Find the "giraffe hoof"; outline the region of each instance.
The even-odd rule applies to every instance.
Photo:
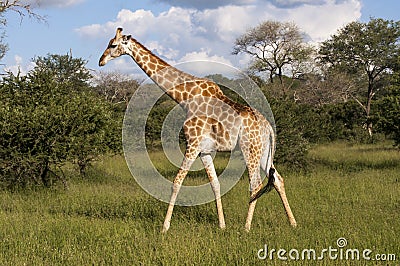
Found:
[[[170,224],[164,224],[162,230],[161,231],[163,234],[167,232],[169,230]]]
[[[251,227],[247,225],[245,227],[245,232],[248,233],[250,232]]]

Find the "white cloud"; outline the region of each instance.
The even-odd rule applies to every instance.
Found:
[[[269,2],[278,7],[285,8],[290,8],[297,7],[303,5],[316,5],[316,6],[325,4],[326,3],[330,1],[324,0],[270,0]]]
[[[232,63],[227,59],[223,57],[216,55],[210,55],[210,51],[203,50],[199,52],[192,52],[188,53],[181,58],[177,64],[173,64],[179,68],[189,73],[200,77],[212,74],[229,74],[229,71],[227,71],[227,66],[232,66]]]
[[[244,32],[248,28],[253,25],[255,26],[261,18],[257,18],[253,15],[256,14],[257,8],[253,6],[227,6],[216,9],[210,9],[195,13],[196,22],[201,26],[202,31],[201,35],[205,38],[212,38],[221,42],[230,42],[233,46],[233,40]]]
[[[76,30],[77,33],[83,36],[91,38],[95,38],[101,35],[108,34],[110,34],[109,33],[103,25],[97,24],[92,24],[90,25],[84,26]]]
[[[14,74],[15,75],[19,74],[24,75],[26,74],[35,67],[35,63],[33,62],[25,63],[22,57],[18,55],[15,55],[14,58],[14,63],[16,64],[9,66],[5,67],[4,70],[6,72],[10,72]]]
[[[245,5],[254,4],[258,1],[256,0],[218,0],[220,1],[212,0],[200,0],[202,1],[196,0],[156,0],[156,2],[162,2],[168,4],[172,6],[177,6],[189,8],[204,9],[211,9],[216,8],[221,6],[232,5]]]
[[[344,25],[361,17],[361,2],[356,0],[347,0],[349,1],[344,1],[340,4],[335,4],[334,1],[329,1],[325,6],[303,6],[296,9],[288,10],[288,17],[289,17],[302,28],[302,30],[309,34],[314,42],[319,42],[326,39]]]
[[[223,63],[227,64],[231,64],[231,62],[225,58],[220,56],[214,55],[210,56],[210,51],[201,50],[203,51],[197,52],[192,52],[188,53],[179,60],[180,62],[193,61],[214,61]]]
[[[142,9],[134,11],[124,9],[120,11],[114,20],[101,24],[95,24],[82,27],[75,31],[82,36],[93,38],[100,42],[102,49],[115,33],[116,28],[122,26],[125,34],[130,34],[147,47],[171,63],[191,59],[202,59],[232,63],[238,67],[244,68],[249,59],[244,55],[236,56],[230,55],[235,39],[248,29],[256,26],[261,22],[267,20],[290,21],[296,23],[310,38],[315,43],[326,39],[338,29],[348,23],[361,18],[361,5],[360,0],[305,0],[299,1],[287,0],[264,1],[260,0],[240,0],[231,1],[233,4],[210,9],[197,10],[192,8],[172,7],[168,10],[155,15],[152,11]],[[291,8],[282,8],[278,6],[278,2],[282,5],[291,5]]]
[[[156,2],[161,2],[167,4],[171,6],[177,6],[187,8],[194,8],[202,10],[207,9],[215,9],[219,7],[228,6],[240,6],[257,5],[262,6],[266,4],[271,4],[277,7],[282,8],[290,8],[297,7],[303,5],[317,5],[317,6],[326,4],[330,2],[338,3],[343,0],[221,0],[217,1],[213,0],[160,0],[152,0]]]
[[[179,51],[171,48],[167,48],[160,44],[159,43],[158,41],[151,41],[146,44],[147,48],[157,54],[166,58],[167,59],[171,60],[175,60],[179,54]],[[174,37],[178,38],[177,36]]]
[[[81,27],[75,30],[79,35],[86,37],[94,38],[106,36],[111,38],[111,35],[114,34],[117,27],[123,27],[126,32],[130,32],[136,36],[141,37],[145,37],[146,32],[148,32],[147,29],[152,27],[155,20],[153,13],[142,9],[134,11],[135,12],[125,9],[123,9],[118,13],[115,21],[110,21],[102,25],[100,24],[93,24]]]

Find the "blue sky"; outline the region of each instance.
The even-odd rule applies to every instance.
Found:
[[[324,40],[345,24],[355,20],[367,22],[370,17],[399,20],[400,1],[396,0],[237,0],[230,1],[201,0],[153,0],[131,1],[115,0],[111,1],[95,0],[39,0],[39,6],[35,0],[20,0],[33,3],[36,7],[35,12],[47,17],[47,23],[39,23],[32,19],[26,18],[21,21],[16,13],[10,12],[5,15],[8,21],[5,40],[10,48],[6,56],[1,62],[7,69],[15,71],[19,68],[23,73],[32,68],[31,59],[36,56],[44,56],[48,53],[67,54],[71,49],[73,56],[88,59],[88,67],[96,71],[100,70],[97,64],[99,57],[118,26],[124,27],[124,32],[133,36],[156,53],[172,64],[193,60],[212,60],[243,68],[249,60],[245,55],[237,56],[231,55],[234,40],[247,29],[255,26],[262,21],[269,19],[294,22],[316,42]],[[139,73],[140,71],[129,58],[124,57],[114,61],[101,70],[106,71],[118,70],[127,73]]]

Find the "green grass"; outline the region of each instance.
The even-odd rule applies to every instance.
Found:
[[[397,262],[330,260],[326,254],[326,260],[318,261],[318,265],[397,265],[400,259],[400,153],[387,145],[350,145],[343,143],[316,146],[309,152],[313,167],[309,173],[293,172],[277,167],[285,179],[288,198],[299,225],[294,229],[289,225],[279,198],[275,191],[258,200],[251,233],[245,233],[244,228],[248,204],[248,182],[244,178],[228,193],[222,198],[227,226],[225,231],[219,229],[214,203],[191,207],[175,207],[170,230],[166,235],[159,234],[168,204],[152,199],[139,187],[131,176],[122,157],[106,158],[91,171],[86,179],[75,177],[69,181],[70,190],[65,191],[60,188],[50,189],[39,189],[21,192],[0,192],[0,265],[213,265],[312,265],[313,261],[280,261],[275,253],[273,260],[258,260],[257,251],[267,245],[269,249],[315,249],[319,253],[325,248],[337,248],[336,241],[340,236],[348,240],[347,249],[371,249],[373,253],[396,254]],[[172,178],[176,169],[165,161],[156,151],[152,156],[157,159],[157,167]],[[198,181],[201,171],[191,175],[185,180],[186,184],[203,182],[207,180],[205,176]],[[225,162],[224,156],[217,158],[216,168],[220,168]]]

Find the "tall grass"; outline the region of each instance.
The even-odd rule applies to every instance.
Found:
[[[397,261],[334,260],[326,255],[324,260],[318,261],[318,265],[397,265],[400,259],[400,180],[400,153],[387,145],[350,145],[343,143],[318,146],[310,150],[310,159],[314,162],[310,173],[293,172],[277,167],[285,178],[288,198],[299,225],[294,229],[289,225],[279,198],[276,191],[264,196],[258,201],[251,232],[246,234],[244,227],[248,204],[248,183],[245,177],[222,198],[227,226],[226,230],[219,230],[214,203],[191,207],[175,207],[171,227],[166,235],[159,234],[167,205],[152,198],[139,187],[131,176],[122,157],[106,158],[90,171],[87,178],[71,177],[69,191],[64,191],[61,187],[51,190],[40,189],[18,192],[0,192],[0,265],[267,265],[309,265],[317,263],[311,260],[280,261],[275,253],[273,259],[260,260],[256,253],[266,245],[270,249],[300,250],[312,248],[319,252],[330,247],[337,248],[336,240],[341,237],[346,238],[348,245],[344,248],[359,249],[371,249],[373,253],[396,254]],[[162,155],[155,153],[159,167],[173,178],[175,168],[162,159]],[[185,182],[196,184],[201,172],[190,175]],[[223,156],[217,159],[216,168],[224,164]],[[206,180],[205,172],[202,182]]]

